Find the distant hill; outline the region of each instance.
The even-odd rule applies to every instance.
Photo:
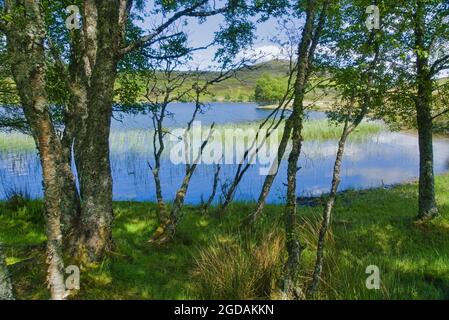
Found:
[[[267,62],[259,63],[247,68],[242,69],[236,72],[236,76],[226,80],[209,88],[209,92],[203,96],[202,100],[209,102],[253,102],[255,89],[257,80],[266,74],[270,75],[272,77],[288,77],[289,69],[289,61],[276,59]],[[322,88],[318,88],[316,91],[309,94],[305,99],[313,99],[317,94],[323,92]],[[142,81],[142,90],[140,101],[146,101],[143,97],[145,84],[145,81]],[[215,72],[209,72],[209,77],[212,78],[218,74]],[[193,82],[185,81],[184,88],[193,84]],[[120,83],[118,83],[116,88],[120,88]]]
[[[269,74],[274,77],[287,77],[289,72],[289,66],[290,62],[286,60],[275,59],[267,62],[259,63],[253,66],[248,70],[243,70],[237,73],[238,77],[244,78],[250,82],[253,81],[254,83],[258,79],[264,74]]]
[[[265,74],[268,74],[273,77],[288,77],[289,69],[289,62],[284,60],[273,60],[261,63],[254,65],[247,69],[236,72],[236,76],[212,87],[210,97],[214,101],[254,101],[254,93],[257,80]]]

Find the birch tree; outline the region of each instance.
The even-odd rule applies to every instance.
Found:
[[[48,274],[47,278],[53,299],[64,299],[67,294],[65,287],[63,275],[64,263],[62,258],[61,205],[62,198],[61,187],[64,168],[61,142],[58,137],[50,116],[48,96],[46,88],[46,70],[47,70],[44,44],[46,35],[43,15],[39,3],[32,1],[21,3],[12,0],[5,3],[5,14],[13,23],[3,24],[2,29],[8,38],[8,54],[11,61],[11,69],[25,116],[30,128],[38,149],[43,172],[45,200]]]
[[[0,30],[6,34],[9,55],[12,59],[14,78],[28,124],[39,149],[44,176],[46,205],[52,212],[48,223],[54,223],[55,228],[74,230],[74,249],[79,260],[88,263],[97,261],[112,247],[112,181],[109,154],[109,137],[115,91],[114,87],[119,67],[132,60],[144,56],[144,52],[164,39],[185,37],[185,32],[170,33],[172,25],[194,19],[203,20],[212,15],[225,14],[227,23],[216,35],[217,40],[222,47],[221,56],[226,59],[227,54],[238,52],[246,31],[251,32],[252,25],[241,18],[248,11],[274,7],[270,3],[253,5],[240,1],[224,1],[217,3],[204,0],[193,1],[155,2],[154,17],[159,12],[163,17],[160,23],[146,32],[136,27],[133,20],[144,10],[144,1],[120,0],[102,1],[86,0],[53,2],[22,0],[7,0],[0,2],[2,11],[0,23]],[[54,74],[61,91],[67,93],[63,103],[63,133],[59,134],[49,111],[49,96],[55,92],[47,92],[48,70],[56,70]],[[80,28],[66,28],[66,15],[65,10],[68,5],[76,5],[82,18],[79,24]],[[79,194],[70,168],[72,151],[78,175]]]
[[[325,240],[331,224],[332,213],[341,179],[340,174],[346,143],[350,136],[369,113],[373,114],[382,102],[382,93],[387,89],[388,78],[384,66],[381,62],[385,37],[383,33],[384,25],[369,30],[365,25],[365,8],[372,4],[376,5],[376,1],[368,1],[350,9],[348,2],[341,1],[340,11],[334,13],[340,18],[335,19],[337,25],[330,25],[328,33],[331,37],[330,57],[320,57],[327,62],[327,66],[332,73],[332,81],[340,95],[335,103],[333,111],[328,112],[330,119],[339,123],[343,123],[343,128],[339,140],[333,170],[330,191],[324,208],[317,241],[316,258],[312,278],[307,288],[307,298],[313,298],[318,288],[323,269]],[[388,23],[387,11],[383,11],[383,24]],[[346,27],[338,23],[350,25]]]
[[[290,178],[293,171],[297,171],[297,164],[293,170],[294,158],[299,157],[301,141],[301,134],[304,111],[303,100],[309,80],[313,70],[312,66],[316,49],[319,43],[327,13],[329,1],[313,1],[306,1],[299,8],[299,15],[304,14],[305,20],[301,35],[301,39],[298,46],[298,51],[295,81],[294,86],[292,112],[285,122],[284,129],[275,160],[270,171],[272,173],[265,178],[257,203],[256,209],[247,217],[246,222],[251,224],[255,222],[263,211],[266,199],[269,194],[277,173],[287,149],[288,144],[291,138],[293,150],[289,162],[291,164],[288,175]],[[287,197],[291,196],[287,203],[292,203],[292,197],[293,183],[296,183],[296,172],[295,177],[290,181],[290,185]]]
[[[162,103],[157,105],[157,114],[153,114],[153,125],[155,129],[155,166],[152,170],[155,178],[156,192],[158,200],[161,219],[158,227],[150,240],[151,243],[160,244],[168,242],[174,237],[178,223],[182,220],[183,207],[190,183],[192,177],[195,172],[200,161],[204,150],[213,135],[215,123],[212,124],[207,135],[200,143],[199,150],[195,150],[194,144],[192,140],[198,137],[193,136],[192,129],[197,116],[204,111],[206,104],[201,102],[201,98],[207,93],[210,87],[235,76],[236,71],[244,69],[248,63],[246,57],[230,66],[227,62],[220,71],[214,72],[212,78],[208,77],[206,72],[195,71],[188,74],[175,71],[176,66],[169,63],[166,67],[165,72],[166,72],[164,81],[166,84],[158,94],[148,95],[148,99],[155,99],[158,95],[162,94]],[[162,196],[162,191],[160,183],[159,172],[161,165],[160,161],[165,144],[164,139],[169,132],[163,129],[163,121],[169,114],[167,110],[168,103],[173,102],[176,98],[187,96],[193,97],[195,106],[190,119],[187,124],[183,134],[179,139],[184,144],[185,164],[185,173],[180,186],[177,191],[170,211],[167,215],[165,203]],[[193,84],[187,89],[181,89],[184,82],[187,77],[194,79]],[[154,92],[154,87],[150,91]],[[174,77],[173,73],[178,75]],[[212,188],[216,189],[216,185]]]
[[[415,1],[386,2],[396,18],[388,26],[392,44],[389,48],[389,66],[395,77],[394,86],[389,90],[383,114],[386,119],[390,118],[391,122],[400,121],[405,125],[410,125],[416,128],[418,132],[419,150],[419,202],[418,219],[423,220],[431,219],[439,215],[435,197],[433,141],[434,120],[446,113],[447,107],[441,104],[447,96],[447,86],[439,81],[444,71],[449,69],[449,25],[448,21],[449,11],[449,3],[442,1],[435,1],[413,0]]]

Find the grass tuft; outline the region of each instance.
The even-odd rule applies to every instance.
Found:
[[[258,244],[253,243],[252,239],[240,236],[236,242],[215,238],[207,248],[200,250],[195,260],[195,264],[193,273],[195,280],[195,287],[197,296],[202,299],[212,299],[217,300],[230,299],[237,300],[260,299],[266,299],[270,297],[273,289],[278,281],[282,264],[283,243],[283,236],[279,233],[271,233],[263,236]]]

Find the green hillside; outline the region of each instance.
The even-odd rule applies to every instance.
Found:
[[[235,77],[226,80],[209,88],[209,92],[204,95],[202,100],[209,102],[250,102],[254,101],[254,94],[257,80],[266,75],[275,78],[283,78],[287,79],[289,71],[289,62],[284,60],[272,60],[267,62],[257,64],[247,68],[239,70],[235,73]],[[143,77],[138,81],[140,89],[137,94],[139,102],[146,102],[145,95],[146,79]],[[310,92],[307,98],[311,100],[315,99],[315,97],[323,94],[323,88],[318,87],[316,91]],[[195,75],[193,75],[191,80],[187,80],[180,90],[184,90],[193,85]],[[217,72],[208,72],[206,76],[202,75],[203,78],[211,79],[217,76]],[[122,82],[119,80],[116,88],[119,94],[121,92]],[[117,101],[122,101],[118,94]],[[161,72],[160,79],[164,79]]]
[[[247,69],[236,72],[236,77],[227,80],[222,83],[215,85],[211,90],[211,95],[212,101],[254,101],[254,93],[256,85],[256,81],[265,74],[267,74],[273,77],[284,77],[287,79],[289,71],[289,62],[281,60],[273,60],[268,62],[257,64]]]

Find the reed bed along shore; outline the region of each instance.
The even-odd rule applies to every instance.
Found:
[[[127,130],[116,130],[111,132],[110,143],[112,152],[121,152],[123,149],[144,152],[152,152],[152,142],[153,130],[133,129]],[[316,140],[314,141],[337,140],[341,134],[342,126],[333,124],[326,120],[311,120],[305,122],[303,132],[303,137],[305,141]],[[29,152],[35,150],[35,145],[32,137],[26,134],[11,132],[13,133],[0,132],[0,152]],[[245,141],[247,142],[258,131],[261,122],[252,122],[250,123],[236,123],[216,126],[215,132],[221,136],[223,144],[227,136],[231,136],[225,132],[232,133],[232,131],[250,133]],[[386,130],[385,126],[377,122],[363,122],[351,136],[352,141],[362,140]],[[283,124],[281,124],[273,135],[276,135],[279,140],[283,131]],[[207,136],[209,126],[202,126],[203,133],[203,137]],[[170,146],[170,134],[167,134],[167,141]],[[176,137],[172,136],[172,142],[176,143]],[[174,131],[176,128],[167,128],[168,131]]]

